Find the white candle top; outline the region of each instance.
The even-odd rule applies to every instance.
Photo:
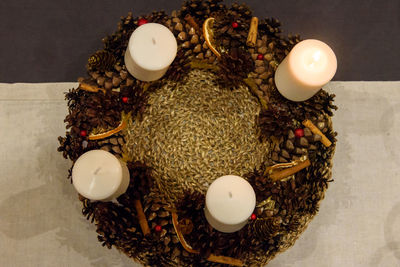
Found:
[[[106,199],[115,193],[118,189],[122,181],[122,177],[123,173],[120,161],[112,154],[106,151],[100,150],[94,150],[84,153],[75,163],[72,172],[73,185],[80,194],[89,199],[96,200],[102,200]]]
[[[326,44],[318,40],[310,39],[301,42],[294,46],[288,56],[289,69],[299,82],[303,83],[305,85],[318,86],[326,84],[332,79],[336,72],[337,66],[337,61],[334,51]]]
[[[210,186],[206,194],[206,205],[209,212],[216,221],[227,224],[238,224],[248,219],[254,210],[256,202],[256,198],[255,193],[251,185],[244,179],[238,176],[232,175],[228,175],[216,179]]]
[[[161,70],[169,66],[173,61],[176,56],[177,50],[177,42],[175,37],[171,31],[166,27],[160,24],[154,23],[147,23],[137,28],[133,33],[130,38],[128,46],[133,60],[142,68],[148,70]]]

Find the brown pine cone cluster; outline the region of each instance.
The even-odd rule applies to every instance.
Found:
[[[186,192],[183,198],[176,205],[180,220],[190,220],[193,225],[193,230],[184,235],[185,239],[192,247],[194,249],[199,251],[201,258],[206,259],[212,254],[239,258],[248,247],[249,238],[246,237],[247,233],[244,229],[235,233],[223,233],[215,230],[209,225],[204,215],[205,196],[198,192]]]
[[[234,87],[243,81],[243,79],[247,78],[248,74],[253,68],[253,62],[251,59],[250,54],[242,49],[233,48],[227,52],[222,54],[218,62],[218,65],[220,68],[219,76],[222,82],[222,84],[228,87]]]
[[[215,38],[217,43],[217,47],[221,47],[225,50],[228,50],[232,48],[246,48],[246,42],[249,30],[250,21],[252,16],[252,11],[244,4],[240,4],[234,3],[230,9],[223,13],[219,13],[215,16],[214,29]]]
[[[124,201],[133,201],[133,199],[138,199],[143,200],[144,196],[148,195],[153,186],[154,182],[151,171],[151,168],[140,162],[127,162],[127,166],[129,170],[130,176],[131,181],[126,193],[121,196],[119,200],[120,202],[124,203]],[[132,204],[127,203],[128,206]]]
[[[166,26],[173,32],[177,39],[178,43],[178,54],[180,50],[183,52],[182,56],[187,58],[185,59],[188,60],[194,59],[201,60],[205,60],[209,63],[213,63],[216,59],[215,55],[211,51],[208,47],[203,37],[201,28],[202,26],[199,21],[195,21],[197,27],[193,27],[189,21],[183,17],[178,15],[176,11],[172,11],[172,18],[166,21]],[[174,66],[169,67],[174,69]]]
[[[63,153],[63,157],[67,159],[68,158],[74,162],[76,160],[84,153],[90,150],[97,149],[98,147],[97,143],[94,141],[89,141],[86,137],[78,136],[72,136],[70,132],[67,132],[65,137],[58,137],[58,142],[59,140],[60,145],[57,150]]]
[[[137,80],[129,73],[124,64],[121,68],[121,66],[117,64],[113,66],[113,70],[110,70],[103,73],[99,71],[89,71],[90,78],[84,80],[86,83],[93,84],[97,87],[106,89],[108,91],[120,102],[120,107],[126,114],[131,112],[131,114],[134,118],[138,112],[142,113],[145,110],[147,94],[143,93],[143,86],[145,83]]]
[[[287,105],[270,102],[272,103],[268,103],[268,110],[262,109],[258,118],[258,124],[261,130],[261,138],[269,138],[272,136],[278,137],[282,135],[287,133],[289,129],[293,128],[293,118],[286,106]]]
[[[127,253],[137,252],[139,250],[144,250],[145,243],[143,235],[140,230],[135,214],[135,211],[130,209],[130,208],[115,204],[111,202],[92,202],[89,200],[82,197],[80,198],[83,203],[83,207],[82,211],[84,216],[89,220],[96,223],[98,238],[102,245],[110,248],[114,245],[122,249]]]
[[[188,1],[185,1],[182,6],[180,12],[180,16],[184,18],[185,16],[189,15],[195,18],[199,24],[202,24],[208,17],[212,17],[216,12],[221,12],[221,11],[226,9],[226,8],[223,4],[219,4],[223,1],[221,0],[192,0]]]
[[[144,212],[148,221],[149,227],[150,227],[153,240],[157,243],[157,251],[167,255],[171,258],[174,259],[182,254],[182,248],[179,243],[173,224],[170,210],[170,206],[167,206],[163,200],[159,198],[159,194],[153,189],[152,192],[146,195],[144,199]]]
[[[195,18],[200,23],[204,22],[204,21],[210,14],[210,10],[208,5],[206,1],[202,0],[191,0],[189,1],[184,1],[184,3],[183,3],[180,11],[180,15],[183,17],[189,15]]]
[[[67,129],[70,129],[71,134],[76,137],[81,135],[81,131],[84,130],[88,134],[92,129],[97,128],[109,129],[117,127],[121,120],[121,112],[122,108],[120,102],[119,97],[110,92],[102,93],[93,93],[78,89],[72,89],[66,94],[66,98],[69,102],[69,113],[65,119]]]
[[[177,82],[183,79],[190,69],[189,62],[188,58],[184,55],[184,52],[181,48],[177,53],[177,55],[165,75],[168,79],[172,81]]]
[[[155,23],[163,24],[164,25],[169,18],[169,15],[166,14],[165,11],[155,11],[150,14],[151,15],[145,16],[145,20],[146,18],[148,22]]]
[[[276,102],[281,103],[287,106],[287,108],[296,120],[302,121],[308,118],[315,117],[325,114],[329,116],[333,116],[333,111],[338,109],[333,103],[334,101],[335,95],[329,93],[322,89],[315,95],[309,99],[305,101],[301,102],[295,102],[288,100],[282,96],[276,88],[277,87],[273,87],[270,91],[270,95],[269,97],[272,102]]]

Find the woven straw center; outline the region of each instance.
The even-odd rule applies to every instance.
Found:
[[[217,76],[207,71],[195,69],[189,73],[186,80],[177,84],[170,82],[156,90],[149,98],[149,106],[143,116],[143,120],[130,123],[127,133],[126,144],[129,156],[133,160],[144,162],[155,170],[153,174],[160,191],[168,202],[176,200],[185,189],[197,190],[205,193],[210,183],[217,178],[224,175],[232,174],[241,176],[252,171],[264,162],[268,153],[268,144],[259,142],[259,131],[256,124],[256,117],[260,110],[258,102],[249,92],[248,87],[242,86],[234,90],[219,87],[216,82]]]

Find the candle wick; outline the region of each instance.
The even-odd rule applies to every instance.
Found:
[[[156,45],[156,41],[154,37],[152,39],[153,45]]]
[[[99,174],[98,173],[101,169],[101,167],[97,168],[94,172],[95,175]]]
[[[229,192],[229,197],[232,198],[233,196],[232,192]]]

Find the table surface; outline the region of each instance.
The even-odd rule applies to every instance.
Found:
[[[400,134],[400,82],[332,82],[326,88],[336,93],[339,109],[334,117],[334,127],[339,133],[333,172],[334,183],[330,185],[317,217],[313,220],[307,230],[290,250],[280,255],[270,263],[268,267],[311,266],[329,267],[344,266],[400,266]],[[95,229],[81,214],[81,207],[74,190],[66,178],[70,162],[64,159],[56,150],[58,145],[57,137],[65,132],[63,120],[67,112],[63,92],[77,84],[71,83],[52,84],[0,84],[0,266],[56,266],[105,266],[138,266],[116,250],[103,248],[97,240]]]
[[[180,7],[184,0],[118,0],[117,2],[108,0],[85,1],[77,0],[62,1],[44,0],[0,0],[0,82],[43,82],[76,81],[77,77],[82,76],[89,55],[102,48],[101,39],[116,30],[119,19],[130,11],[136,16],[147,14],[154,10],[165,10],[169,12]],[[337,55],[339,68],[334,80],[400,80],[400,0],[334,0],[304,0],[300,1],[286,0],[272,1],[250,0],[241,0],[237,2],[246,2],[252,9],[255,15],[261,18],[272,17],[278,18],[282,22],[285,33],[300,34],[303,39],[313,38],[319,39],[329,44]],[[229,5],[235,0],[223,1]]]

